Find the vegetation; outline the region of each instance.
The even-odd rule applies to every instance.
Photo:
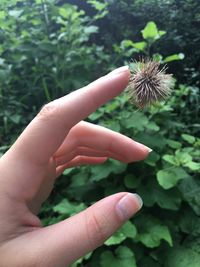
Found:
[[[148,56],[168,65],[175,78],[175,88],[170,99],[165,103],[160,103],[142,111],[130,104],[127,94],[123,94],[99,109],[88,118],[90,122],[104,126],[124,134],[151,147],[153,151],[145,161],[126,165],[110,159],[103,165],[67,169],[58,181],[51,196],[42,209],[40,216],[45,226],[60,221],[84,209],[96,201],[108,195],[122,191],[136,192],[143,198],[144,206],[141,212],[127,223],[99,249],[76,262],[73,266],[107,267],[112,264],[117,267],[152,267],[178,267],[199,266],[200,258],[200,186],[199,176],[200,170],[199,106],[199,56],[200,34],[198,30],[200,22],[200,8],[196,0],[156,0],[84,1],[35,0],[30,1],[14,0],[2,0],[0,6],[0,154],[4,153],[43,104],[80,87],[118,66],[129,63],[134,68],[134,63],[129,61],[142,55]],[[75,1],[78,6],[72,5]]]

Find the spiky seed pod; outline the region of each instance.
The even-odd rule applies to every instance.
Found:
[[[140,108],[144,108],[144,107],[152,104],[159,101],[166,100],[170,96],[173,85],[173,79],[171,74],[166,74],[166,67],[160,68],[160,63],[155,61],[148,60],[142,59],[141,62],[136,62],[135,67],[131,72],[131,76],[129,84],[127,90],[130,96],[132,101]]]

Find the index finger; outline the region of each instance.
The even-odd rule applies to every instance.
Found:
[[[124,66],[115,70],[114,71],[83,88],[75,91],[65,96],[51,102],[44,106],[40,112],[27,127],[18,139],[13,147],[12,147],[10,152],[15,153],[12,155],[27,161],[38,164],[44,164],[48,162],[50,157],[53,155],[62,143],[71,128],[80,121],[84,119],[102,105],[114,97],[121,93],[128,83],[130,78],[130,72],[128,66]]]

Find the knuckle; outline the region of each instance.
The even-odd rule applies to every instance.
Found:
[[[93,249],[101,245],[107,238],[107,230],[106,232],[107,227],[107,223],[105,218],[98,218],[98,217],[95,212],[91,210],[91,211],[88,216],[87,214],[86,221],[87,233],[87,237],[89,241],[91,248],[92,249]]]
[[[47,104],[46,104],[43,106],[38,114],[38,117],[43,118],[48,118],[54,116],[56,115],[54,114],[57,114],[59,109],[58,105],[57,105],[53,102],[55,101],[51,102]]]

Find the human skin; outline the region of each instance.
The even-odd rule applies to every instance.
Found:
[[[82,121],[99,107],[122,92],[127,85],[130,77],[129,67],[121,67],[93,82],[87,86],[63,97],[46,104],[25,129],[13,145],[0,159],[0,267],[65,267],[74,261],[102,244],[109,237],[124,223],[141,208],[141,200],[138,195],[125,192],[121,192],[105,198],[80,213],[54,225],[43,227],[37,215],[43,202],[47,199],[51,192],[56,179],[66,168],[88,164],[100,164],[111,158],[126,163],[142,160],[149,154],[149,148],[125,136],[102,127]]]

